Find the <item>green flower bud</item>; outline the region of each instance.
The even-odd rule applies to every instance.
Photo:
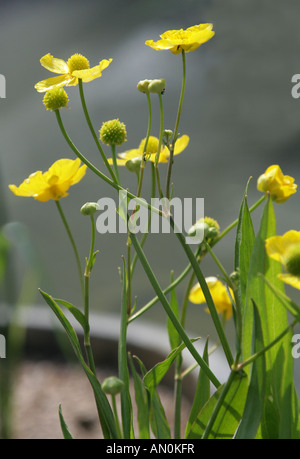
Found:
[[[87,216],[91,216],[92,215],[96,212],[100,210],[98,203],[94,202],[87,202],[81,207],[80,211],[83,215]]]
[[[163,136],[166,143],[166,144],[170,144],[169,143],[173,134],[173,131],[169,129],[165,129],[163,132]]]
[[[148,80],[147,79],[139,81],[138,85],[137,83],[137,88],[140,92],[144,93],[148,93],[149,92],[148,89],[149,83],[153,80]]]
[[[165,90],[166,83],[165,79],[161,78],[162,79],[155,79],[150,82],[148,86],[148,90],[150,93],[163,94]]]
[[[109,145],[120,145],[124,143],[127,139],[127,135],[126,128],[125,124],[119,121],[119,119],[115,119],[103,123],[101,129],[99,130],[100,134],[100,139],[104,144]]]
[[[54,88],[48,91],[47,91],[44,97],[43,102],[44,105],[47,110],[51,110],[52,111],[66,107],[69,99],[67,94],[64,88]]]
[[[195,235],[197,230],[199,231],[203,231],[204,236],[204,240],[208,242],[212,242],[219,234],[219,229],[220,231],[219,225],[216,220],[213,219],[209,217],[199,219],[189,230],[188,233],[189,236],[193,236]]]
[[[107,394],[114,395],[116,395],[121,392],[124,386],[124,382],[123,381],[116,377],[112,376],[107,378],[103,381],[102,386],[103,391]]]
[[[131,172],[137,172],[139,171],[142,159],[138,157],[129,160],[125,163],[125,167]]]

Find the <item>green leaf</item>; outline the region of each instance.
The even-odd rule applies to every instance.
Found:
[[[193,424],[197,418],[201,410],[205,404],[209,400],[210,394],[210,381],[204,371],[200,367],[199,374],[196,389],[196,391],[191,410],[187,424],[185,432],[185,438],[187,438],[189,434],[191,428]],[[203,360],[209,365],[208,350],[208,339],[207,339],[204,350],[203,355]]]
[[[254,439],[257,433],[261,420],[263,414],[264,406],[266,371],[265,355],[263,354],[256,359],[252,365],[252,369],[247,397],[241,422],[235,435],[235,439]],[[254,315],[254,325],[253,348],[254,354],[264,348],[261,319],[260,318],[258,308],[253,301]]]
[[[207,439],[232,439],[242,416],[248,388],[248,378],[244,372],[235,372],[232,376],[232,380],[229,388],[219,410]],[[209,423],[219,399],[226,385],[221,385],[211,397],[201,410],[191,429],[187,438],[190,439],[201,439]]]
[[[161,381],[169,369],[176,358],[183,350],[187,346],[183,343],[171,352],[164,361],[157,363],[152,369],[148,371],[144,378],[144,382],[147,388],[151,392],[153,388],[157,386]],[[191,339],[191,343],[197,341],[199,338],[195,339]]]
[[[61,304],[67,308],[71,313],[76,320],[77,320],[84,330],[88,330],[89,328],[89,326],[83,313],[76,307],[70,303],[66,301],[61,299],[55,298],[54,301]]]
[[[133,363],[131,355],[129,355],[129,363],[131,371],[133,377],[135,393],[135,397],[137,408],[137,418],[139,429],[139,439],[150,439],[150,426],[149,403],[149,399],[147,391],[141,378],[138,374]]]
[[[149,391],[150,415],[150,419],[151,429],[156,439],[170,439],[171,435],[170,428],[166,416],[164,408],[162,404],[157,390],[154,387],[150,393]],[[141,360],[135,356],[135,358],[139,365],[142,373],[143,378],[147,374],[147,370]]]
[[[265,249],[265,240],[276,234],[276,220],[272,200],[269,198],[265,206],[261,220],[259,230],[254,243],[251,259],[246,295],[246,301],[243,322],[243,360],[249,358],[252,352],[251,346],[253,327],[253,315],[252,300],[257,306],[261,320],[263,336],[265,347],[270,343],[287,328],[288,324],[287,312],[275,294],[268,288],[261,275],[280,291],[284,292],[284,283],[277,277],[282,270],[281,264],[267,256]],[[288,333],[274,346],[266,352],[266,373],[267,377],[265,413],[271,413],[263,417],[262,426],[262,434],[271,439],[276,435],[289,437],[293,429],[292,425],[295,421],[291,414],[293,410],[294,402],[293,361],[290,349],[291,335]],[[290,414],[288,418],[282,416],[285,411],[289,405]],[[277,421],[276,430],[274,427]],[[246,366],[245,370],[249,371]]]
[[[104,433],[107,425],[112,438],[118,438],[118,436],[115,424],[114,416],[106,396],[97,378],[86,364],[82,354],[80,344],[77,335],[75,331],[61,309],[50,295],[40,290],[41,294],[56,316],[59,320],[66,332],[78,360],[86,374],[92,386],[97,404],[100,408],[105,420],[106,426],[101,425]]]
[[[61,404],[59,404],[59,418],[62,431],[65,440],[66,439],[73,439],[73,438],[65,421],[62,413]]]
[[[246,289],[251,256],[253,246],[255,237],[251,216],[248,206],[247,201],[248,188],[250,180],[249,178],[246,188],[240,210],[237,228],[235,247],[235,271],[238,271],[239,277],[238,292],[242,309],[244,308],[246,293]]]

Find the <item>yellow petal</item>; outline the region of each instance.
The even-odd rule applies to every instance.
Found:
[[[285,256],[290,250],[292,246],[300,244],[300,232],[293,230],[287,232],[282,236],[274,236],[266,239],[265,245],[267,254],[273,259],[285,264]]]
[[[73,73],[71,74],[77,78],[83,79],[81,80],[86,83],[95,79],[101,77],[102,73],[103,70],[108,67],[112,59],[106,60],[107,59],[100,61],[99,65],[93,67],[88,69],[80,70],[76,70],[72,72]]]
[[[176,140],[174,151],[174,155],[180,154],[188,145],[189,143],[189,136],[185,135],[184,135],[180,137]]]
[[[278,274],[278,276],[282,281],[290,285],[295,288],[299,289],[300,291],[300,278],[296,276],[294,276],[288,273],[282,273]]]
[[[216,277],[207,277],[206,282],[208,287],[217,311],[219,313],[223,313],[227,321],[232,315],[232,306],[231,301],[226,288]],[[192,303],[199,304],[206,303],[206,300],[199,284],[196,284],[190,291],[189,299]],[[229,289],[230,294],[233,298],[233,293],[231,289]]]
[[[21,183],[18,188],[16,185],[9,185],[9,189],[17,196],[32,197],[37,194],[44,191],[47,187],[47,183],[45,180],[41,171],[36,171],[38,172],[33,173]]]
[[[61,87],[67,85],[71,85],[71,83],[74,79],[74,77],[68,76],[70,75],[66,74],[55,77],[52,77],[41,81],[39,82],[35,85],[35,89],[39,92],[46,92],[51,89]]]
[[[52,72],[62,74],[68,73],[69,71],[67,63],[63,60],[61,59],[55,58],[49,53],[48,53],[40,59],[40,62],[43,67]]]
[[[125,165],[128,160],[129,159],[122,159],[117,158],[116,157],[117,165],[121,166],[125,166]],[[114,159],[110,158],[109,157],[108,162],[111,165],[113,165],[113,160]]]

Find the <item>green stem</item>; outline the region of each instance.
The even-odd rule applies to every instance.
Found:
[[[61,206],[60,201],[55,201],[58,210],[63,223],[70,241],[73,249],[76,261],[79,276],[82,294],[82,295],[84,299],[84,282],[81,264],[79,255],[76,244],[69,226]]]
[[[179,123],[181,115],[183,101],[184,97],[186,81],[186,65],[185,52],[186,51],[182,50],[182,65],[183,69],[182,78],[182,84],[180,98],[179,103],[175,125],[172,142],[170,150],[170,155],[168,165],[166,184],[166,196],[169,200],[170,194],[170,190],[172,170],[174,153],[175,144],[177,139]]]
[[[113,165],[116,178],[118,184],[121,185],[120,177],[119,175],[119,171],[117,163],[116,152],[116,147],[115,145],[111,145],[111,149],[112,155]]]
[[[159,169],[158,164],[159,166],[159,159],[161,151],[162,145],[162,141],[164,126],[164,120],[163,103],[162,94],[158,94],[159,99],[160,113],[160,124],[159,141],[158,150],[155,157],[155,161],[154,165],[156,173],[156,178],[158,189],[159,196],[162,197],[163,195],[160,182]]]
[[[101,145],[98,139],[98,137],[91,122],[84,96],[82,80],[78,78],[80,97],[85,117],[93,138],[100,153],[107,169],[109,172],[114,182],[118,181],[117,180],[117,179],[109,164]]]
[[[137,254],[146,274],[158,297],[164,309],[187,348],[203,370],[207,375],[210,380],[216,387],[220,387],[220,383],[216,377],[194,347],[185,331],[181,325],[172,309],[167,300],[159,284],[137,239],[135,235],[132,232],[131,237],[132,243],[135,249]]]
[[[116,427],[118,434],[118,435],[121,440],[122,436],[119,419],[116,403],[116,399],[115,395],[111,395],[112,405],[115,421]]]

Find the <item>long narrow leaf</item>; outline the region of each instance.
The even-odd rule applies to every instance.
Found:
[[[139,430],[139,439],[150,439],[150,426],[149,403],[149,399],[147,391],[143,382],[141,378],[138,374],[135,368],[131,355],[129,355],[129,363],[131,371],[133,377],[135,393],[135,397],[137,408],[137,418]]]
[[[104,392],[97,378],[86,364],[82,354],[80,344],[76,333],[68,320],[63,313],[61,309],[50,295],[40,290],[40,292],[45,300],[57,317],[65,330],[78,360],[86,374],[94,391],[96,401],[105,419],[106,424],[109,429],[112,438],[118,438],[114,417],[110,405]],[[105,426],[102,426],[102,427],[105,432]]]
[[[207,376],[200,367],[199,374],[197,383],[195,396],[193,402],[192,407],[185,431],[185,438],[187,438],[189,434],[191,428],[193,424],[197,418],[201,410],[210,397],[210,382]],[[203,353],[203,360],[209,365],[208,348],[208,339],[207,339]]]
[[[185,343],[183,343],[171,352],[164,361],[157,363],[152,369],[148,371],[144,378],[144,382],[146,386],[150,391],[159,384],[170,368],[172,364],[178,355],[182,352],[185,347]],[[194,342],[198,339],[191,339],[191,342]]]
[[[156,439],[171,439],[171,434],[170,429],[163,405],[161,402],[159,395],[155,387],[149,394],[150,412],[150,419],[151,429]],[[136,360],[140,367],[143,378],[146,375],[147,371],[144,365],[140,359],[135,356],[135,360]]]
[[[233,376],[229,389],[223,401],[211,430],[207,438],[210,439],[232,439],[242,416],[247,393],[248,383],[248,379],[245,373],[236,372]],[[219,398],[226,385],[221,385],[204,406],[197,418],[194,422],[187,438],[190,439],[201,439],[209,423]]]
[[[62,431],[65,440],[66,439],[73,439],[73,438],[65,421],[63,416],[62,411],[61,404],[59,404],[59,418]]]
[[[235,439],[254,439],[257,433],[261,420],[263,414],[264,406],[266,370],[265,354],[256,359],[253,364],[247,397],[241,422],[235,435]],[[261,320],[257,306],[253,302],[254,312],[254,323],[253,350],[255,354],[264,348],[264,345]]]

